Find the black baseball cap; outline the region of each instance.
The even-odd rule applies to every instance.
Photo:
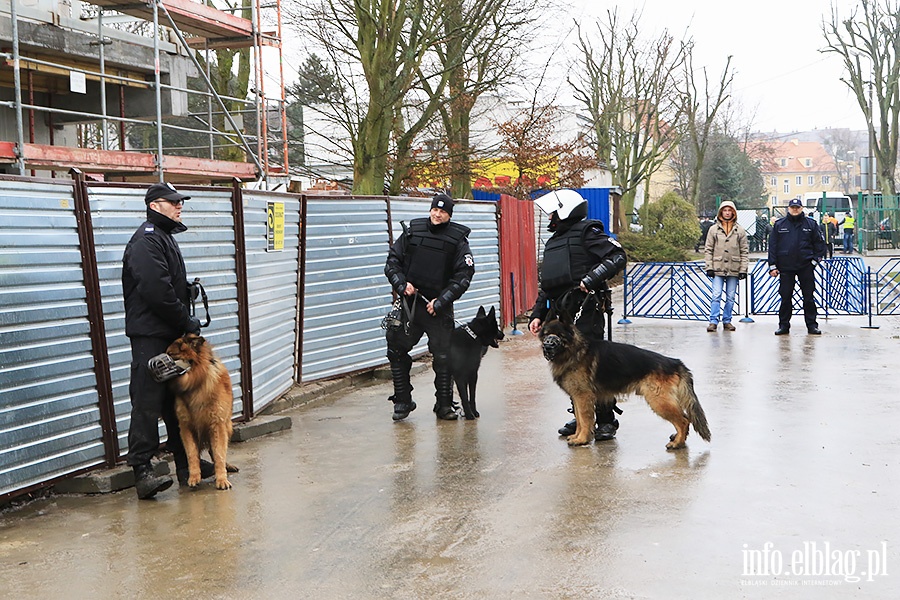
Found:
[[[152,202],[160,199],[174,202],[185,201],[191,197],[180,193],[169,183],[155,183],[148,188],[145,197],[145,204],[149,205]]]

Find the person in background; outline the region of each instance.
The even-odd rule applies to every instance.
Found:
[[[803,300],[804,317],[808,332],[812,335],[821,335],[817,322],[817,311],[814,298],[814,270],[825,254],[825,246],[821,231],[815,221],[804,215],[802,202],[798,197],[790,201],[788,207],[788,215],[776,221],[770,237],[768,256],[769,273],[771,277],[780,277],[779,286],[780,301],[779,316],[779,326],[774,335],[785,335],[790,333],[790,321],[793,311],[793,293],[795,282],[799,282]]]
[[[852,254],[853,248],[853,239],[855,231],[855,219],[849,211],[844,218],[837,225],[843,225],[843,252],[846,254]]]
[[[821,227],[826,249],[826,254],[827,258],[833,258],[834,246],[834,241],[838,232],[837,225],[837,221],[833,212],[824,214],[822,218]]]
[[[716,332],[720,317],[725,331],[734,331],[735,327],[732,323],[732,315],[735,295],[739,280],[746,279],[749,261],[749,247],[746,230],[737,222],[736,206],[730,201],[723,201],[719,208],[715,224],[710,228],[706,239],[704,256],[706,275],[712,279],[712,292],[707,332]],[[723,286],[725,290],[724,312],[721,305]]]

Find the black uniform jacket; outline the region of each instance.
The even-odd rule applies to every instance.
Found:
[[[154,337],[174,340],[188,330],[191,321],[189,288],[184,260],[173,235],[187,230],[186,226],[148,208],[146,222],[138,228],[127,245],[123,257],[122,281],[125,303],[125,324],[127,337]]]
[[[768,253],[768,262],[770,269],[774,266],[780,271],[795,272],[809,265],[813,261],[822,261],[826,251],[825,244],[819,225],[812,219],[802,215],[795,218],[787,216],[776,221],[770,235]]]
[[[432,225],[428,218],[412,220],[410,230],[402,234],[390,248],[384,271],[386,276],[395,292],[402,295],[408,281],[412,283],[427,300],[435,300],[434,308],[438,312],[446,311],[468,288],[474,274],[474,262],[466,235],[471,231],[467,227],[451,221],[437,226]],[[425,256],[434,263],[431,267],[432,272],[428,278],[434,281],[424,284],[417,280],[412,270],[424,268],[418,263]],[[427,238],[425,245],[410,245],[410,236]],[[411,247],[420,248],[414,252],[423,252],[421,257],[410,257]]]

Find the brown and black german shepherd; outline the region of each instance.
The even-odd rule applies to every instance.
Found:
[[[679,360],[627,344],[605,341],[588,342],[574,326],[552,319],[544,325],[540,333],[544,356],[550,362],[553,379],[572,398],[577,425],[575,434],[567,438],[569,445],[585,445],[593,436],[595,421],[595,405],[609,408],[617,396],[633,393],[643,396],[655,413],[673,424],[676,430],[665,447],[672,450],[684,447],[690,424],[702,439],[710,442],[711,436],[704,412],[695,394],[691,371]]]
[[[227,472],[238,472],[237,468],[226,462],[227,447],[232,435],[232,408],[233,398],[231,381],[228,371],[205,338],[194,334],[187,334],[173,342],[165,352],[176,360],[183,360],[190,364],[190,369],[184,374],[169,381],[169,385],[175,394],[175,410],[178,418],[182,442],[187,456],[189,473],[188,485],[193,488],[201,482],[200,461],[200,450],[208,449],[215,468],[215,484],[217,489],[224,490],[233,487],[227,477]]]

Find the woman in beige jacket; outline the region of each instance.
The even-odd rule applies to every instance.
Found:
[[[721,315],[724,330],[734,331],[735,327],[731,323],[735,295],[739,280],[746,279],[748,268],[748,243],[746,231],[737,221],[737,214],[735,206],[731,201],[723,201],[719,208],[715,223],[708,232],[705,247],[705,272],[712,280],[712,292],[708,332],[715,332]],[[721,305],[723,286],[725,290],[725,303],[723,312]]]

